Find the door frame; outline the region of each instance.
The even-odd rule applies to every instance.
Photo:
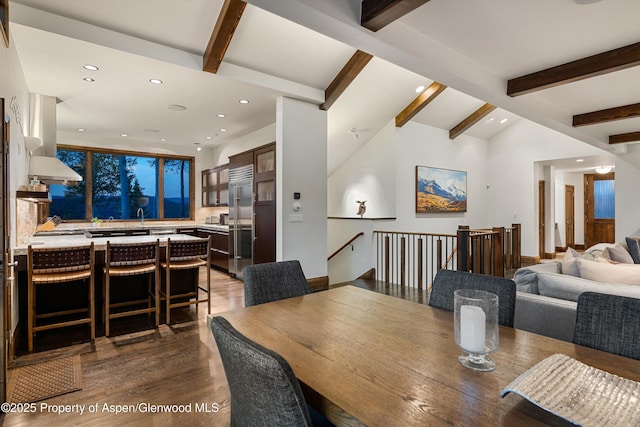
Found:
[[[1,170],[0,183],[1,198],[0,205],[0,217],[2,232],[2,240],[0,244],[0,256],[2,263],[0,270],[1,281],[0,292],[0,300],[2,304],[0,308],[0,338],[2,347],[0,358],[0,398],[2,402],[6,402],[7,369],[9,360],[13,357],[13,351],[9,354],[11,347],[11,309],[10,298],[11,292],[9,286],[12,286],[13,274],[13,269],[10,264],[11,233],[9,195],[9,155],[10,125],[9,118],[5,110],[5,98],[0,98],[0,119],[1,124],[0,135],[1,150],[0,165]]]
[[[595,225],[593,195],[594,194],[593,187],[593,182],[597,180],[615,180],[615,172],[611,172],[606,174],[584,174],[584,242],[585,248],[588,248],[599,242],[595,242],[594,229]],[[615,230],[615,218],[613,218],[613,225]],[[615,241],[615,232],[612,241]]]
[[[565,245],[566,249],[570,248],[575,248],[575,185],[565,185]]]
[[[538,183],[538,223],[539,255],[540,259],[545,259],[545,243],[546,245],[545,234],[546,230],[545,225],[545,214],[546,209],[545,200],[546,193],[545,188],[545,181],[541,179]]]

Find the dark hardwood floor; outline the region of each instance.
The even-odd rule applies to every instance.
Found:
[[[84,343],[18,356],[11,366],[15,367],[72,354],[81,354],[82,370],[82,390],[38,402],[35,413],[7,413],[0,416],[2,426],[57,426],[80,425],[224,426],[229,425],[229,393],[223,370],[212,335],[208,327],[206,305],[201,303],[197,315],[194,306],[172,310],[172,326],[161,325],[159,329],[144,330],[123,335],[97,338],[94,345]],[[212,270],[212,315],[244,307],[243,283]],[[55,413],[42,411],[41,403],[52,409],[56,405],[78,405],[65,408],[76,412]],[[184,405],[169,412],[153,411],[152,405]],[[133,410],[136,404],[142,405],[135,411],[115,413],[116,408]],[[76,409],[83,406],[85,413],[79,414]],[[90,405],[98,409],[94,412],[89,412]],[[205,278],[202,271],[200,278],[202,284]]]
[[[197,313],[194,306],[172,310],[172,326],[162,325],[157,329],[144,327],[147,317],[119,319],[112,328],[115,332],[111,338],[100,336],[92,346],[88,341],[86,325],[74,330],[59,329],[44,336],[40,334],[36,340],[36,352],[30,354],[22,352],[11,364],[9,369],[74,354],[80,354],[82,366],[82,390],[38,402],[34,413],[8,413],[0,415],[0,424],[7,427],[22,426],[118,425],[135,426],[225,426],[229,425],[230,407],[230,396],[223,369],[213,337],[208,326],[206,305],[201,303]],[[244,307],[243,283],[212,269],[212,315]],[[359,279],[351,282],[334,285],[340,286],[349,284],[420,303],[427,304],[427,292],[370,280]],[[178,405],[168,412],[161,409],[158,405]],[[46,411],[60,408],[66,410],[60,414]],[[200,283],[204,285],[206,278],[203,270],[200,275]],[[84,414],[78,414],[79,408],[83,408]]]

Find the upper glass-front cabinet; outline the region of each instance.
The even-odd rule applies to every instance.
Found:
[[[275,147],[273,147],[261,152],[256,152],[256,173],[258,174],[267,172],[271,172],[275,171]]]
[[[255,202],[258,204],[273,204],[276,199],[275,189],[276,189],[275,181],[276,177],[276,161],[275,142],[256,150],[254,156],[256,174],[254,178],[255,184]]]
[[[202,173],[202,206],[223,206],[228,204],[228,192],[229,170],[228,165],[223,165],[215,168],[203,170]]]

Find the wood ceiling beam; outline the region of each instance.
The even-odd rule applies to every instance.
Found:
[[[459,136],[472,126],[482,119],[487,115],[496,109],[496,106],[486,103],[455,126],[449,131],[449,138],[452,140]]]
[[[241,0],[225,0],[203,57],[203,71],[214,73],[218,71],[231,40],[238,25],[247,3]]]
[[[640,116],[640,103],[611,108],[577,115],[573,115],[573,126],[576,127],[595,124],[602,123],[636,117]]]
[[[361,26],[375,32],[399,18],[410,12],[420,6],[428,2],[430,0],[363,0],[361,14]]]
[[[640,141],[640,131],[636,132],[633,132],[621,134],[609,135],[609,144],[614,144],[630,142],[635,142]]]
[[[573,82],[640,65],[640,42],[553,67],[509,80],[507,90],[508,96],[517,96]]]
[[[448,87],[437,82],[434,82],[428,87],[416,98],[401,112],[395,117],[396,127],[402,127],[409,121],[419,112]]]
[[[325,91],[325,102],[320,107],[321,110],[328,110],[337,100],[364,68],[373,57],[373,56],[360,50],[357,50],[329,85]]]

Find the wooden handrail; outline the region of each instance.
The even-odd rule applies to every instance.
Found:
[[[337,250],[329,256],[327,260],[329,261],[331,259],[348,246],[359,237],[364,235],[364,232],[360,232],[343,245]]]
[[[383,234],[381,233],[404,235],[410,236],[413,235],[421,236],[444,237],[456,237],[456,234],[439,234],[435,233],[415,232],[393,231],[388,231],[374,230],[373,234],[374,233],[378,233]]]

